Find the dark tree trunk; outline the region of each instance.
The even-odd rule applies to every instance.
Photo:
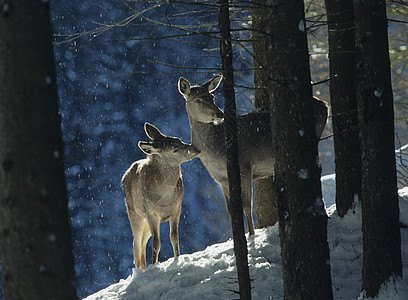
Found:
[[[54,60],[48,2],[44,1],[16,0],[3,3],[0,18],[0,230],[3,292],[6,300],[35,299],[76,299],[74,280],[74,270],[63,163],[63,147],[58,110],[55,65]]]
[[[402,277],[401,248],[395,155],[394,148],[394,118],[387,31],[386,1],[367,0],[354,2],[356,33],[357,65],[357,96],[360,126],[362,165],[362,188],[361,192],[363,217],[363,289],[368,297],[373,297],[377,295],[381,285],[394,276]]]
[[[325,0],[326,4],[329,38],[330,79],[330,97],[331,101],[335,156],[336,176],[336,203],[337,211],[340,216],[344,216],[352,206],[356,198],[360,200],[361,192],[361,162],[359,136],[357,104],[355,83],[355,39],[353,5],[353,0],[346,0],[342,1],[332,0]]]
[[[266,63],[267,59],[266,54],[265,21],[265,11],[266,5],[265,0],[261,0],[252,4],[252,33],[253,43],[254,78],[255,94],[255,105],[258,110],[269,110],[269,96],[267,86],[267,75],[265,72]],[[273,177],[255,180],[255,196],[256,218],[256,228],[262,228],[274,225],[278,220],[277,207],[275,198],[275,194],[273,190]]]
[[[285,299],[333,299],[332,295],[329,250],[327,240],[327,217],[322,199],[320,179],[321,171],[319,164],[316,160],[318,156],[311,82],[310,74],[303,1],[293,1],[279,0],[266,2],[270,5],[268,9],[266,30],[271,40],[268,44],[268,55],[271,63],[267,66],[268,74],[270,79],[269,90],[271,97],[271,125],[273,144],[273,153],[275,161],[275,181],[274,185],[278,206],[281,250]]]
[[[227,159],[227,169],[230,199],[229,200],[229,212],[231,219],[237,270],[238,275],[240,299],[251,299],[251,292],[248,262],[248,253],[243,218],[243,209],[241,193],[241,186],[240,171],[238,157],[237,129],[236,116],[236,108],[234,88],[233,69],[233,56],[230,29],[229,6],[228,0],[220,0],[219,23],[221,34],[220,46],[224,79],[223,86],[224,104],[224,114],[225,118],[224,122]]]

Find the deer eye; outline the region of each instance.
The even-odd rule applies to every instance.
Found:
[[[173,149],[173,153],[175,153],[179,151],[179,149],[175,148],[177,149]]]

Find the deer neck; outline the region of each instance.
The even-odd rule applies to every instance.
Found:
[[[201,152],[200,158],[203,163],[213,177],[216,168],[221,168],[225,163],[226,156],[225,155],[225,148],[224,129],[223,124],[216,125],[212,123],[204,123],[195,121],[190,119],[191,133],[191,142],[194,147]]]
[[[209,147],[212,149],[214,141],[215,143],[214,138],[219,130],[218,125],[214,125],[213,123],[204,123],[195,121],[190,119],[191,133],[191,144],[199,150],[201,151],[204,150]]]
[[[173,164],[169,163],[169,160],[167,160],[159,155],[155,154],[151,154],[153,155],[149,155],[149,160],[150,158],[151,163],[154,167],[155,171],[155,175],[158,182],[163,181],[165,181],[166,185],[172,186],[174,185],[175,186],[181,173],[180,170],[180,165],[178,164]]]
[[[153,154],[148,157],[150,165],[149,172],[149,179],[144,183],[148,197],[148,202],[150,207],[155,207],[156,210],[160,212],[163,207],[170,207],[174,205],[174,199],[175,195],[179,195],[183,192],[182,188],[180,166],[176,166],[167,164],[165,159],[156,154]]]

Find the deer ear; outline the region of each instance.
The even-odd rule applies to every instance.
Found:
[[[159,138],[163,136],[161,132],[153,125],[147,122],[144,124],[144,128],[147,135],[150,139],[154,140]]]
[[[190,85],[189,81],[182,77],[180,77],[178,83],[178,89],[181,94],[186,96],[190,94]]]
[[[138,145],[141,150],[145,153],[148,154],[152,154],[156,153],[156,151],[151,143],[142,141],[139,141]]]
[[[221,81],[223,77],[223,76],[221,73],[215,76],[204,84],[204,88],[205,86],[207,88],[209,93],[210,93],[216,90],[220,84]]]

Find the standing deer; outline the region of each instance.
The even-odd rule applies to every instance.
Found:
[[[175,257],[180,256],[178,228],[183,195],[183,186],[180,167],[181,163],[192,159],[198,155],[199,151],[189,144],[183,143],[180,139],[164,135],[153,125],[145,123],[144,128],[146,133],[152,142],[139,141],[138,145],[141,150],[147,154],[146,158],[134,162],[124,175],[121,182],[125,197],[126,207],[134,238],[133,243],[134,263],[136,267],[146,269],[146,245],[148,240],[152,235],[152,264],[157,262],[160,249],[160,223],[170,220],[170,239]]]
[[[186,101],[186,108],[191,129],[191,142],[194,147],[201,152],[200,159],[214,180],[219,183],[226,199],[228,211],[229,211],[229,189],[226,164],[226,152],[222,110],[215,104],[212,92],[216,90],[223,78],[220,73],[202,85],[191,86],[188,80],[181,77],[178,82],[178,89]],[[239,164],[241,175],[241,186],[243,210],[247,220],[250,235],[255,234],[252,213],[252,181],[261,178],[270,177],[274,172],[274,166],[272,154],[270,113],[253,112],[243,115],[237,115],[238,135],[238,146]],[[316,134],[319,141],[327,120],[328,111],[327,104],[315,98]]]

